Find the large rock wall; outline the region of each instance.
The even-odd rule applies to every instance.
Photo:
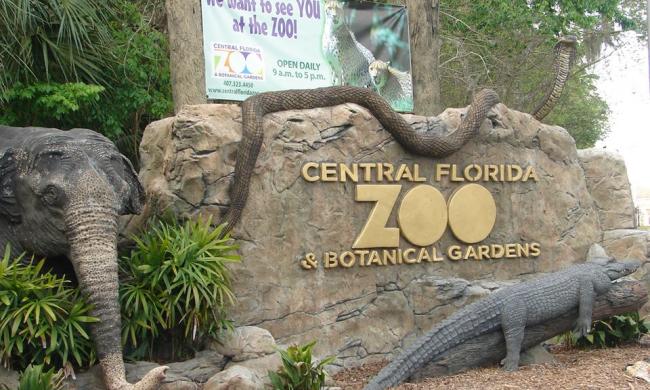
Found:
[[[453,155],[443,159],[424,158],[405,152],[366,110],[353,104],[334,107],[272,114],[264,118],[265,139],[251,183],[251,192],[244,214],[233,235],[240,240],[243,262],[233,268],[238,303],[232,310],[237,323],[265,327],[282,343],[319,339],[318,353],[338,353],[340,364],[357,364],[361,360],[383,358],[465,304],[505,284],[540,273],[556,270],[572,263],[583,261],[590,245],[601,240],[599,217],[587,188],[573,139],[562,128],[543,125],[526,114],[498,105],[475,138]],[[354,202],[355,183],[307,183],[301,176],[301,168],[305,162],[380,162],[418,164],[425,179],[433,177],[435,164],[515,164],[534,167],[540,180],[513,183],[483,182],[497,203],[497,218],[492,234],[481,244],[540,243],[541,255],[536,258],[452,261],[444,255],[445,248],[459,243],[448,230],[435,245],[443,261],[410,265],[305,271],[299,263],[307,252],[348,251],[365,222],[373,204]],[[209,214],[219,221],[229,202],[228,189],[232,180],[237,147],[241,130],[241,112],[235,104],[186,106],[176,117],[150,124],[143,137],[141,178],[150,195],[182,216]],[[427,180],[448,198],[461,182]],[[453,127],[457,126],[464,109],[449,109],[439,117]],[[416,128],[426,128],[428,118],[407,116]],[[387,226],[397,226],[393,212]],[[406,190],[415,184],[403,182]],[[401,248],[410,246],[402,239]]]
[[[603,234],[601,244],[608,254],[618,260],[633,259],[645,261],[643,267],[634,274],[635,278],[644,281],[646,285],[650,287],[650,236],[650,232],[642,230],[636,230],[636,221],[635,208],[630,185],[624,160],[621,155],[598,148],[578,150],[579,158],[585,174],[587,186],[595,203]],[[646,314],[650,311],[647,304],[642,310],[642,314]]]
[[[587,186],[597,207],[601,228],[605,231],[619,229],[630,229],[635,228],[635,211],[630,184],[624,160],[621,155],[597,148],[578,150],[579,158],[585,174]]]

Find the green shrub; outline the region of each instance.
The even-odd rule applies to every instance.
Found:
[[[31,364],[44,364],[50,366],[69,366],[73,362],[80,366],[91,365],[95,359],[94,349],[87,330],[87,324],[98,320],[88,315],[91,307],[82,300],[78,289],[71,287],[68,281],[50,274],[41,272],[44,262],[22,264],[22,256],[13,260],[10,255],[10,249],[8,245],[0,264],[0,363],[19,369],[24,369]]]
[[[643,317],[641,319],[638,312],[631,312],[596,321],[592,323],[592,327],[589,334],[583,337],[577,337],[573,332],[566,332],[558,337],[558,341],[565,345],[565,347],[570,348],[578,347],[583,348],[598,347],[596,348],[613,347],[628,342],[638,340],[644,334],[649,333],[649,328]]]
[[[138,147],[142,132],[147,124],[173,113],[168,42],[163,1],[120,0],[102,1],[92,0],[58,1],[44,0],[9,0],[0,2],[0,124],[16,126],[42,126],[66,129],[77,127],[93,129],[116,141],[118,148],[137,165]]]
[[[281,390],[315,390],[319,389],[324,385],[326,373],[323,368],[335,359],[335,357],[329,357],[317,363],[312,361],[312,350],[317,341],[312,342],[301,346],[294,345],[285,350],[280,350],[283,366],[276,372],[269,372],[268,374],[274,389]]]
[[[53,127],[71,128],[87,119],[94,105],[98,102],[100,95],[105,90],[102,86],[80,83],[40,83],[30,84],[16,83],[5,92],[2,98],[5,102],[0,117],[0,123],[25,126],[34,125]]]
[[[586,336],[578,338],[575,344],[580,347],[613,347],[628,342],[638,340],[643,334],[648,333],[648,324],[646,324],[644,319],[640,317],[638,312],[632,312],[614,316],[604,320],[595,321],[592,325],[591,333]]]
[[[62,371],[55,372],[53,368],[45,372],[43,365],[38,365],[34,366],[30,365],[24,371],[21,375],[18,390],[59,390],[63,388],[63,382],[64,376]]]
[[[172,345],[171,359],[183,353],[183,348],[194,345],[205,336],[217,337],[219,332],[232,326],[226,315],[226,306],[234,301],[227,263],[239,261],[239,256],[234,253],[238,246],[233,244],[229,236],[219,239],[223,225],[213,230],[210,220],[204,221],[200,219],[195,221],[188,220],[183,224],[161,221],[155,223],[138,238],[134,238],[136,245],[129,255],[122,258],[120,264],[123,282],[120,287],[120,299],[122,310],[122,339],[134,358],[150,356],[156,352],[154,347],[158,345]]]
[[[129,255],[119,260],[122,281],[120,285],[120,302],[122,310],[122,341],[133,358],[150,357],[158,352],[156,356],[168,359],[184,356],[206,336],[217,338],[222,330],[233,328],[226,315],[226,306],[234,301],[229,273],[226,264],[240,260],[229,236],[219,239],[223,226],[213,229],[209,221],[196,220],[183,223],[157,221],[140,238],[135,238],[136,246]],[[71,368],[73,364],[80,366],[88,366],[96,361],[93,343],[89,336],[87,324],[98,320],[89,316],[91,306],[86,304],[79,290],[64,279],[42,271],[44,262],[22,264],[22,257],[12,260],[8,246],[0,265],[0,363],[22,370],[31,364]],[[171,350],[160,350],[161,346],[171,346]]]

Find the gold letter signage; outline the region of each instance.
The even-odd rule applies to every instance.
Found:
[[[488,237],[497,221],[497,210],[495,201],[491,193],[477,182],[536,182],[538,178],[533,167],[506,164],[496,165],[471,164],[462,168],[452,164],[436,164],[432,181],[439,181],[444,178],[459,185],[447,200],[435,186],[424,184],[428,179],[422,176],[419,164],[361,163],[348,164],[308,162],[302,166],[301,175],[306,182],[356,182],[355,198],[356,202],[370,202],[375,203],[365,224],[352,244],[352,250],[343,252],[324,252],[321,257],[309,252],[299,262],[304,269],[312,270],[321,266],[326,269],[429,263],[445,261],[436,245],[448,227],[456,238],[466,245],[451,245],[444,252],[450,261],[481,260],[537,257],[542,252],[539,243],[528,243],[476,245]],[[387,227],[390,216],[396,211],[398,227]],[[402,182],[418,183],[413,187],[407,190],[399,201],[403,189]],[[399,247],[401,237],[414,246],[404,249]]]

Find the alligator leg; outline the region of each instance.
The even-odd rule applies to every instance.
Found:
[[[524,336],[524,331],[527,319],[526,303],[519,299],[515,300],[508,300],[508,304],[501,309],[501,324],[504,335],[506,346],[506,358],[502,361],[505,371],[514,371],[518,369],[521,347]]]
[[[589,332],[591,328],[593,306],[595,295],[593,283],[590,279],[580,280],[579,289],[579,303],[578,318],[575,325],[574,332],[579,336],[586,336]]]

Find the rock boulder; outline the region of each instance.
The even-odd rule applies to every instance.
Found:
[[[564,129],[539,123],[529,115],[498,105],[483,124],[477,137],[452,156],[436,159],[416,156],[403,149],[364,108],[350,104],[333,107],[271,114],[264,118],[264,141],[251,181],[249,202],[235,231],[243,261],[232,268],[237,305],[231,309],[237,324],[262,326],[270,331],[280,344],[318,340],[317,355],[338,354],[340,366],[384,358],[460,307],[504,284],[583,261],[591,244],[601,240],[600,223],[573,140]],[[436,248],[438,259],[417,264],[325,269],[322,263],[314,270],[304,270],[300,262],[311,252],[321,262],[325,252],[342,253],[349,251],[373,208],[373,202],[355,202],[356,182],[309,182],[302,177],[301,168],[307,163],[382,163],[418,165],[424,183],[400,182],[402,189],[397,206],[407,191],[422,183],[433,186],[448,200],[464,183],[447,176],[435,181],[436,165],[447,164],[461,168],[474,164],[481,165],[534,167],[538,181],[480,181],[496,202],[496,222],[489,236],[477,245],[539,243],[540,256],[475,260],[451,260],[449,248],[457,245],[464,250],[470,246],[459,242],[449,229],[429,249]],[[241,111],[235,104],[186,106],[176,117],[153,123],[146,129],[141,147],[141,180],[155,203],[171,208],[179,216],[211,215],[218,222],[227,209],[241,127]],[[440,120],[457,127],[465,109],[448,109],[438,119],[405,116],[420,131],[425,131],[430,123]],[[398,227],[395,209],[385,226]],[[403,250],[413,247],[402,237],[399,247]]]
[[[584,171],[588,188],[595,202],[598,212],[602,230],[627,229],[635,228],[635,211],[631,189],[624,160],[620,155],[598,148],[578,150],[579,158]]]
[[[276,352],[276,345],[273,337],[268,330],[251,326],[243,326],[235,329],[221,340],[212,342],[212,348],[220,354],[229,358],[234,362],[240,362],[246,360],[262,357]]]

